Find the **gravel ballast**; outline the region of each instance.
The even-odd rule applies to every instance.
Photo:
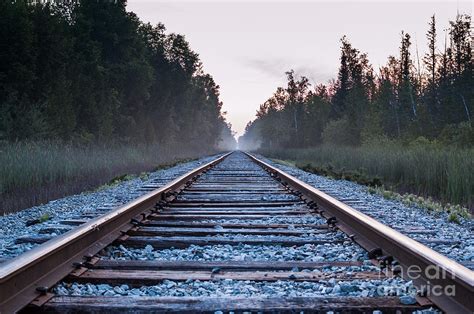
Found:
[[[148,192],[139,189],[152,184],[160,187],[201,165],[209,162],[218,157],[216,155],[177,165],[168,169],[150,172],[145,180],[138,178],[125,181],[111,187],[106,186],[94,192],[86,192],[51,201],[46,204],[33,207],[14,213],[0,216],[0,260],[10,259],[38,245],[36,244],[14,242],[19,238],[39,235],[53,237],[72,229],[75,226],[62,224],[60,222],[71,220],[88,220],[102,215],[116,207],[123,205]],[[48,220],[28,226],[29,222],[48,216]]]
[[[297,282],[289,281],[261,282],[226,279],[215,281],[188,280],[184,282],[165,280],[157,285],[132,288],[127,285],[113,286],[105,284],[100,285],[90,284],[62,283],[55,288],[55,292],[60,295],[93,295],[116,296],[211,296],[215,297],[224,296],[245,296],[252,297],[256,296],[273,297],[298,297],[321,296],[359,296],[363,297],[394,296],[404,297],[409,304],[417,303],[412,295],[415,291],[411,282],[406,282],[398,278],[393,278],[382,280],[363,280],[337,281],[332,279],[315,282]]]
[[[199,223],[214,224],[215,230],[224,231],[224,224],[268,225],[272,224],[285,225],[288,230],[303,231],[300,235],[281,236],[251,235],[224,233],[209,238],[218,237],[231,240],[244,241],[250,238],[268,241],[270,243],[260,245],[239,243],[235,245],[224,244],[208,245],[191,245],[185,248],[177,248],[155,249],[151,244],[140,248],[126,247],[126,241],[106,248],[100,253],[101,259],[119,261],[201,261],[224,262],[228,261],[243,262],[289,262],[293,261],[329,263],[315,269],[293,269],[292,272],[321,272],[325,274],[340,274],[347,275],[342,280],[330,279],[322,279],[318,281],[296,281],[289,275],[288,280],[268,281],[239,280],[225,279],[202,281],[185,278],[181,281],[173,280],[163,280],[159,284],[138,286],[63,282],[55,286],[54,293],[65,296],[129,296],[133,297],[146,296],[200,296],[295,297],[347,296],[364,297],[398,296],[402,304],[415,304],[416,289],[411,281],[406,281],[398,277],[378,279],[359,279],[349,280],[351,274],[358,272],[367,272],[380,273],[380,269],[372,264],[366,251],[353,242],[343,232],[311,227],[314,225],[326,225],[326,220],[316,215],[307,214],[299,215],[276,215],[272,217],[263,219],[216,219],[186,220],[187,223]],[[57,222],[66,219],[71,219],[89,212],[94,213],[94,208],[120,200],[122,204],[138,196],[129,192],[154,182],[154,178],[166,178],[168,181],[196,167],[200,163],[208,162],[211,158],[205,158],[195,162],[188,163],[163,171],[152,173],[147,181],[136,179],[125,182],[116,187],[93,193],[80,195],[58,200],[51,221],[28,227],[33,229],[25,232],[25,225],[15,227],[19,235],[37,233],[49,225],[50,234],[63,232],[63,225],[59,226]],[[349,182],[332,180],[307,173],[297,169],[274,164],[284,170],[310,184],[329,187],[341,198],[359,199],[364,201],[364,207],[379,211],[385,211],[384,199],[368,193],[366,188]],[[261,168],[251,162],[242,153],[235,153],[224,161],[232,164],[232,168],[243,169],[256,174],[264,172]],[[295,195],[287,194],[277,195],[267,194],[256,200],[282,201],[299,200]],[[405,211],[397,217],[392,210],[389,225],[404,228],[408,220]],[[62,207],[71,208],[74,198],[78,201],[85,197],[81,209],[62,212]],[[331,266],[331,262],[343,261],[361,262],[361,266]],[[276,244],[280,239],[295,240],[299,245],[285,246]],[[11,236],[8,248],[19,247],[18,251],[30,249],[26,243],[21,246],[13,245],[15,237]],[[178,200],[192,200],[196,198],[191,194],[184,194],[178,196]],[[328,243],[312,244],[304,241],[321,240]],[[235,198],[254,199],[243,193]],[[298,203],[293,209],[308,208]],[[376,205],[369,204],[372,196]],[[327,233],[317,233],[322,230],[330,231]],[[202,177],[210,176],[211,170]],[[242,180],[245,185],[245,177],[234,181]],[[42,215],[38,214],[34,218]]]
[[[428,209],[417,206],[408,206],[399,201],[386,199],[379,195],[370,193],[367,187],[356,183],[344,180],[337,180],[306,172],[297,168],[277,163],[259,155],[262,160],[287,173],[338,199],[350,199],[360,201],[349,205],[400,232],[423,243],[429,247],[450,258],[464,264],[470,269],[474,269],[474,220],[461,219],[460,224],[448,221],[448,213],[438,213],[434,216]],[[417,233],[420,229],[427,233]],[[446,241],[451,243],[442,243]]]
[[[331,244],[307,244],[299,246],[287,247],[283,247],[279,245],[256,245],[240,244],[235,246],[229,245],[211,245],[203,246],[191,245],[189,248],[179,249],[172,248],[168,249],[154,250],[152,246],[148,245],[144,249],[126,248],[122,246],[106,248],[104,258],[120,260],[153,260],[176,261],[293,261],[312,261],[316,262],[325,261],[362,261],[367,259],[367,253],[361,248],[354,244]]]

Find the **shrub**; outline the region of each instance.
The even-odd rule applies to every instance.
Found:
[[[461,147],[474,147],[474,129],[470,122],[463,122],[463,123],[447,125],[442,131],[439,137],[442,142],[449,145],[453,145]]]
[[[384,185],[403,192],[409,192],[420,195],[426,195],[445,202],[466,205],[472,208],[474,204],[474,149],[463,149],[454,147],[442,148],[438,143],[420,139],[416,141],[425,143],[427,145],[405,145],[390,140],[387,145],[365,145],[357,147],[347,146],[323,145],[317,147],[305,149],[259,150],[263,155],[273,158],[293,160],[299,165],[306,165],[306,169],[312,169],[323,175],[329,175],[335,177],[347,176],[359,182],[371,180],[373,185]]]
[[[147,145],[123,145],[117,144],[97,145],[73,145],[50,141],[34,142],[3,143],[0,147],[0,214],[28,207],[70,194],[94,189],[104,184],[114,185],[131,178],[130,174],[158,169],[175,164],[177,159],[195,157],[205,153],[197,153],[191,150],[187,151],[187,147],[177,148],[173,150],[163,148],[157,144]],[[84,140],[87,141],[87,134],[85,134]]]
[[[353,145],[358,144],[358,140],[351,131],[351,127],[349,122],[347,118],[343,118],[338,120],[330,121],[324,129],[322,134],[323,142],[326,144]]]

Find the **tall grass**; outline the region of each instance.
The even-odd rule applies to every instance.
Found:
[[[294,161],[300,165],[309,164],[320,167],[329,167],[335,169],[357,171],[364,174],[380,177],[385,185],[400,191],[416,193],[420,195],[431,196],[442,201],[454,204],[464,204],[472,209],[474,204],[474,149],[458,149],[426,145],[418,146],[405,146],[396,142],[383,145],[366,145],[359,147],[345,147],[329,145],[306,149],[264,150],[260,151],[264,156]]]
[[[157,145],[90,145],[84,146],[70,145],[54,142],[24,142],[4,144],[0,146],[0,214],[14,211],[51,200],[66,195],[94,188],[109,181],[115,176],[151,170],[162,164],[171,162],[181,158],[196,157],[197,153],[183,149],[163,148]]]

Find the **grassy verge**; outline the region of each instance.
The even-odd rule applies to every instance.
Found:
[[[27,143],[11,143],[0,146],[0,214],[12,212],[46,202],[63,196],[94,189],[103,184],[127,179],[126,174],[139,174],[145,171],[151,171],[174,165],[178,159],[196,157],[201,154],[182,150],[178,151],[163,149],[157,145],[140,146],[120,145],[113,145],[101,146],[97,145],[79,146],[50,142],[29,142]]]
[[[368,189],[369,193],[374,194],[378,194],[382,196],[387,199],[397,200],[409,206],[418,206],[422,207],[426,209],[431,213],[435,215],[442,212],[448,212],[448,221],[456,223],[460,223],[461,218],[468,219],[472,218],[468,209],[460,205],[454,205],[447,203],[443,204],[434,200],[430,197],[426,198],[412,194],[407,193],[403,195],[389,190],[386,190],[382,187],[369,187]]]
[[[177,165],[195,160],[195,158],[181,158],[175,160],[171,162],[166,162],[155,167],[148,172],[142,172],[138,174],[125,174],[119,175],[113,178],[107,183],[100,186],[91,192],[96,192],[112,187],[116,186],[123,182],[137,178],[142,179],[140,180],[144,181],[148,180],[150,172],[161,170],[165,170],[173,167]]]
[[[399,192],[403,194],[409,193],[432,198],[445,204],[449,203],[462,205],[472,209],[474,205],[474,149],[455,149],[425,146],[413,147],[395,144],[380,146],[343,147],[325,145],[309,149],[263,150],[259,152],[268,157],[289,160],[304,170],[320,174],[354,181],[371,186],[383,186],[387,189]]]

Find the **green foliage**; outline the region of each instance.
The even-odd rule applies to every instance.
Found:
[[[115,186],[123,182],[131,180],[135,178],[135,176],[127,174],[124,174],[117,176],[113,178],[109,181],[107,185],[110,186]]]
[[[334,169],[331,165],[318,167],[319,166],[312,166],[311,164],[307,164],[303,165],[297,164],[296,166],[304,171],[330,177],[336,179],[341,179],[355,182],[372,187],[376,187],[382,185],[381,179],[377,177],[371,177],[364,173],[364,169],[360,169],[360,171],[354,171],[342,169]]]
[[[382,187],[369,187],[368,192],[372,194],[377,194],[381,195],[385,198],[399,201],[409,206],[418,206],[423,208],[427,210],[431,213],[435,215],[439,213],[444,212],[448,213],[448,221],[457,223],[459,224],[461,219],[472,219],[472,216],[467,208],[463,207],[459,205],[443,204],[434,200],[430,197],[426,198],[412,194],[407,193],[403,195],[389,190],[386,190]]]
[[[299,149],[260,150],[262,154],[269,157],[287,160],[293,160],[301,165],[311,164],[312,169],[319,168],[319,173],[336,177],[343,177],[342,172],[352,172],[346,177],[357,179],[356,173],[363,174],[370,182],[370,178],[377,178],[386,186],[390,186],[399,190],[410,191],[419,195],[429,195],[447,203],[460,204],[470,207],[474,207],[474,153],[474,149],[441,148],[435,145],[425,146],[412,146],[393,141],[384,144],[355,146],[345,146],[323,145],[315,148]]]
[[[170,162],[162,163],[159,165],[153,168],[153,171],[165,170],[173,167],[179,164],[189,162],[193,160],[192,158],[180,158],[182,159],[172,161]]]
[[[140,172],[139,178],[143,181],[144,181],[148,180],[149,176],[150,175],[146,172],[142,172],[141,174]]]
[[[113,185],[128,179],[137,177],[130,174],[170,167],[183,160],[201,155],[204,151],[198,152],[193,148],[182,147],[171,149],[163,147],[157,144],[148,145],[144,144],[103,144],[79,145],[65,144],[61,142],[46,141],[40,142],[0,143],[0,213],[12,211],[41,203],[66,195],[94,189],[98,186],[109,183]],[[146,174],[140,175],[142,180],[146,178]]]
[[[351,126],[347,118],[340,118],[342,119],[330,121],[324,129],[322,133],[323,142],[326,144],[353,145],[358,143],[354,140],[354,134],[351,130]]]
[[[184,36],[177,34],[166,34],[164,26],[160,24],[154,26],[142,23],[135,14],[126,11],[126,1],[105,1],[85,0],[80,2],[60,3],[44,1],[40,4],[30,4],[26,1],[0,1],[0,138],[11,141],[39,139],[59,139],[76,142],[81,144],[102,143],[119,140],[123,143],[159,143],[163,145],[175,145],[179,135],[181,145],[191,145],[198,151],[213,149],[219,144],[221,135],[230,133],[230,128],[221,112],[222,103],[219,98],[219,88],[210,75],[203,72],[201,63],[196,52],[192,51]],[[232,137],[226,137],[226,141],[233,141]]]
[[[318,84],[313,92],[306,77],[295,78],[294,71],[289,71],[287,88],[278,87],[274,95],[261,105],[255,120],[249,123],[245,133],[239,140],[240,147],[247,149],[261,148],[302,148],[315,146],[320,144],[357,145],[388,139],[395,139],[409,142],[420,137],[430,140],[439,138],[441,142],[462,147],[474,147],[474,139],[471,125],[474,111],[474,102],[472,68],[472,50],[470,38],[471,17],[467,15],[458,15],[455,21],[450,21],[449,44],[441,55],[436,44],[436,23],[434,15],[431,19],[427,35],[428,43],[428,53],[423,59],[425,68],[416,68],[411,53],[412,39],[408,33],[402,32],[398,56],[389,56],[387,64],[381,67],[377,76],[366,55],[354,47],[344,35],[341,40],[340,65],[336,80],[330,82],[327,86]]]
[[[340,66],[336,79],[327,85],[319,85],[312,91],[305,77],[296,80],[293,72],[289,74],[287,88],[278,87],[276,93],[261,106],[256,119],[248,124],[245,133],[239,140],[240,147],[247,150],[258,149],[270,157],[295,161],[308,171],[374,186],[382,183],[397,190],[410,191],[419,195],[428,195],[444,201],[474,207],[474,133],[471,122],[474,105],[472,66],[472,50],[470,38],[471,16],[458,14],[455,21],[450,22],[448,45],[441,54],[436,44],[436,18],[431,18],[427,35],[428,43],[428,54],[423,59],[425,67],[417,69],[411,55],[411,36],[403,31],[398,56],[389,56],[387,64],[381,67],[377,75],[368,60],[367,55],[354,48],[345,35],[341,40]],[[453,221],[465,211],[448,208],[457,214],[452,217]]]
[[[48,221],[50,219],[50,215],[47,213],[43,214],[43,215],[39,217],[39,222],[42,223]]]
[[[448,217],[448,221],[451,222],[455,223],[460,224],[459,216],[455,213],[453,212],[451,213],[450,213]]]
[[[474,147],[474,129],[470,122],[462,122],[464,123],[447,125],[447,126],[443,128],[439,137],[439,140],[445,144],[450,145],[461,147]]]

